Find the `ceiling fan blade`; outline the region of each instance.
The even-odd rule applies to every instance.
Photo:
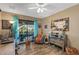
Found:
[[[47,3],[36,3],[36,6],[39,7],[43,7],[47,5]]]
[[[27,8],[30,9],[37,9],[39,7],[29,7],[31,8]]]
[[[47,5],[47,3],[44,3],[44,4],[40,6],[43,7]]]
[[[41,11],[40,9],[41,13],[45,10],[41,9]]]
[[[36,3],[36,6],[39,7],[40,6],[39,3]]]
[[[41,8],[46,11],[47,11],[47,8]]]

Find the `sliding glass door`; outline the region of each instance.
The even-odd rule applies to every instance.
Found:
[[[19,42],[21,43],[26,42],[27,39],[30,39],[28,40],[33,41],[34,31],[34,22],[32,21],[24,20],[20,20],[19,23],[19,35],[20,39]]]
[[[34,24],[28,24],[28,34],[27,39],[30,39],[28,40],[33,41],[34,40],[33,35],[34,37]]]

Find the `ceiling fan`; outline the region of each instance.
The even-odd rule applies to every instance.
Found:
[[[37,9],[37,13],[41,13],[48,10],[47,9],[47,8],[44,7],[48,4],[44,3],[36,3],[36,5],[35,3],[36,7],[31,7],[27,9]]]

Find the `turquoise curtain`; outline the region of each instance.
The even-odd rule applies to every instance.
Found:
[[[19,27],[19,23],[18,18],[17,16],[13,16],[13,22],[14,22],[12,27],[13,31],[13,35],[16,42],[17,42],[17,41],[19,37],[19,29],[18,31]]]
[[[37,18],[34,18],[34,37],[36,37],[38,33],[38,23]]]

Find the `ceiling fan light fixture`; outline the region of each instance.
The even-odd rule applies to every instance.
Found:
[[[38,7],[32,7],[27,9],[36,9],[37,11],[37,13],[44,13],[42,12],[47,11],[47,9],[43,7],[47,5],[46,3],[36,3],[36,6]]]
[[[41,13],[45,11],[41,8],[38,8],[37,11],[37,13]]]
[[[41,13],[45,10],[41,9],[41,11],[40,9]]]
[[[38,8],[37,11],[37,13],[40,13],[40,10],[42,9]]]

